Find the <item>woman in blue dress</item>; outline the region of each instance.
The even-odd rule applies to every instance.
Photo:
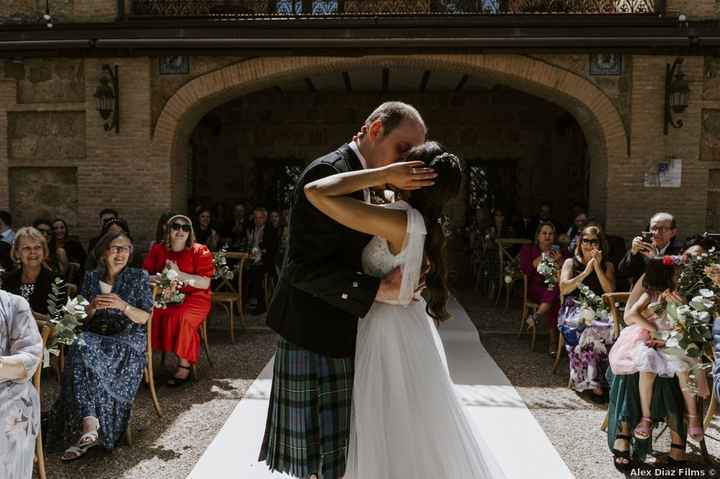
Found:
[[[107,449],[114,448],[128,425],[133,401],[141,381],[146,363],[146,323],[150,317],[152,298],[148,274],[144,270],[128,267],[132,251],[132,240],[126,232],[105,234],[95,249],[99,268],[87,273],[80,294],[90,302],[87,308],[88,317],[78,341],[68,350],[61,397],[52,409],[48,434],[49,446],[57,450],[69,443],[74,444],[66,450],[61,459],[67,461],[78,459],[92,447],[100,445]]]

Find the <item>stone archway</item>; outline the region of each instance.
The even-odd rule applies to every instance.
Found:
[[[498,54],[494,55],[428,55],[344,57],[261,57],[240,62],[203,75],[187,83],[168,100],[159,117],[153,134],[151,161],[158,174],[157,178],[164,178],[163,191],[169,192],[167,207],[181,208],[186,204],[185,165],[188,154],[188,138],[198,121],[209,111],[231,99],[253,91],[269,87],[281,81],[317,74],[337,72],[360,67],[398,67],[455,71],[476,75],[492,76],[500,82],[558,104],[574,115],[583,130],[588,143],[591,160],[590,212],[600,219],[613,218],[613,212],[608,211],[609,169],[619,167],[628,156],[628,139],[622,119],[617,109],[605,92],[587,79],[575,73],[527,56]]]

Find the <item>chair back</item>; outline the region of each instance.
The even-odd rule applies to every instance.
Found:
[[[625,327],[623,316],[624,307],[630,296],[630,292],[617,292],[615,293],[605,293],[602,297],[606,305],[608,306],[613,324],[613,337],[616,338],[619,334],[621,329]]]
[[[496,241],[498,248],[499,272],[501,280],[504,280],[505,272],[505,265],[506,261],[514,261],[515,257],[510,250],[513,246],[519,245],[532,244],[530,240],[523,238],[497,238]],[[513,279],[520,279],[518,276]]]

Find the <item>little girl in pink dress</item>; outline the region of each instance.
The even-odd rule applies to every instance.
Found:
[[[688,386],[690,370],[697,365],[697,360],[686,355],[676,349],[664,348],[666,335],[673,327],[664,310],[664,305],[669,302],[683,302],[675,290],[675,267],[663,265],[662,258],[652,258],[649,262],[643,285],[646,290],[638,300],[625,314],[625,321],[629,326],[624,328],[609,353],[609,364],[614,375],[627,375],[639,373],[639,384],[642,413],[642,419],[633,432],[637,439],[648,439],[652,426],[651,409],[653,386],[656,376],[669,377],[677,376],[680,384],[688,413],[689,426],[688,431],[689,436],[697,441],[701,440],[704,434],[697,414],[695,396]],[[703,381],[704,375],[698,374],[699,395],[707,396],[707,383]]]

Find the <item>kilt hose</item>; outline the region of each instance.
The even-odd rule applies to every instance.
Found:
[[[304,478],[316,473],[320,479],[339,479],[345,474],[350,428],[354,358],[333,358],[309,351],[280,339],[274,361],[273,378],[264,438],[259,457],[259,461],[265,461],[271,470],[286,473],[297,478]]]

